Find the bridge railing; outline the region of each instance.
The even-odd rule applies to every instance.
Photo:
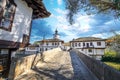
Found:
[[[81,52],[80,52],[77,50],[72,50],[75,51],[80,58],[87,66],[92,72],[95,76],[98,76],[96,77],[100,80],[120,80],[120,72],[112,68],[100,61],[92,58],[86,55]]]

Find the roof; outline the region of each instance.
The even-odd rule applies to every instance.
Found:
[[[83,42],[90,41],[105,41],[105,39],[94,37],[84,37],[80,38],[74,39],[71,41],[69,42],[73,42],[76,41],[74,42],[79,41]]]
[[[39,47],[39,45],[35,44],[31,44],[33,45],[29,45],[28,47]]]
[[[61,42],[65,42],[63,40],[57,39],[43,39],[45,40],[37,41],[38,42],[59,42],[57,41]]]
[[[50,16],[50,12],[47,11],[42,1],[43,0],[23,0],[26,1],[26,2],[30,8],[31,7],[33,10],[33,19],[38,18],[44,18]]]
[[[65,46],[70,46],[70,43],[68,42],[63,44]]]

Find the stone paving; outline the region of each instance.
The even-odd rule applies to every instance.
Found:
[[[46,53],[51,55],[50,56],[50,57],[47,55],[44,56],[43,60],[38,62],[32,69],[33,70],[28,71],[21,75],[16,78],[15,80],[98,80],[88,69],[77,55],[73,52],[61,51],[57,51],[59,52],[51,53]]]

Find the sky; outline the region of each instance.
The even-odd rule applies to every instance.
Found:
[[[53,35],[56,29],[57,29],[60,36],[60,39],[66,41],[64,42],[68,42],[74,39],[82,37],[97,37],[105,39],[109,37],[113,36],[113,31],[117,31],[115,32],[120,33],[120,20],[115,20],[115,17],[114,19],[113,14],[109,14],[105,15],[105,14],[88,15],[83,12],[82,14],[80,13],[76,14],[75,17],[75,23],[72,25],[70,25],[67,19],[66,13],[67,15],[68,11],[68,10],[65,9],[65,5],[64,0],[43,0],[43,2],[46,8],[51,14],[48,18],[41,19],[37,19],[32,21],[32,28],[31,32],[30,43],[34,43],[35,41],[39,41],[43,39],[43,36],[45,39],[49,39],[53,38]]]

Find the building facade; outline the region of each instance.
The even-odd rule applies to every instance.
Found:
[[[25,50],[25,54],[34,54],[39,52],[39,45],[30,45],[26,47]]]
[[[100,58],[104,55],[104,51],[106,47],[105,45],[107,45],[105,43],[105,39],[98,38],[94,37],[82,37],[84,38],[72,39],[74,40],[70,41],[70,45],[72,49],[73,48],[77,49],[85,54],[95,58],[98,59],[102,59]]]
[[[51,14],[48,12],[47,11],[43,4],[41,0],[0,0],[0,65],[4,66],[3,67],[3,70],[1,70],[2,73],[0,74],[5,74],[3,73],[7,70],[8,73],[11,59],[12,52],[13,54],[17,49],[22,48],[23,48],[29,44],[29,40],[31,28],[31,25],[32,19],[47,17]]]
[[[39,46],[39,52],[41,52],[49,50],[54,48],[61,47],[62,49],[62,43],[63,45],[64,41],[59,39],[60,36],[59,35],[57,30],[56,29],[54,35],[53,33],[53,38],[51,39],[44,39],[40,41],[37,41],[37,42]]]

